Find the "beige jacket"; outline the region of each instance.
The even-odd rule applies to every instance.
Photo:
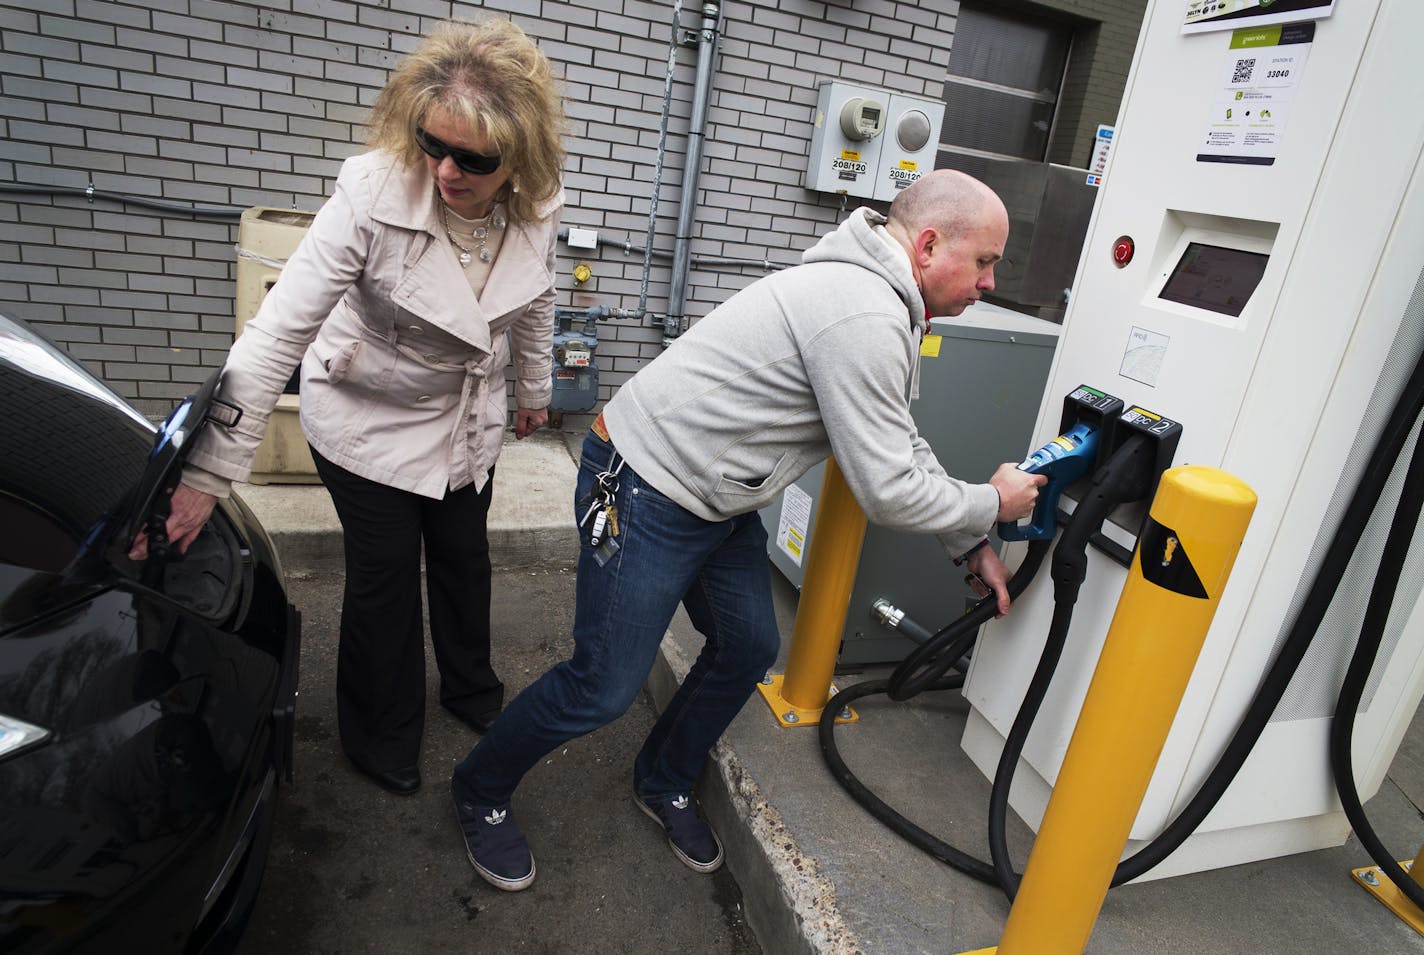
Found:
[[[440,224],[433,183],[423,163],[408,167],[380,150],[345,161],[332,194],[231,351],[223,371],[222,398],[241,407],[243,416],[231,429],[215,424],[205,429],[191,454],[185,482],[223,497],[231,481],[246,479],[272,409],[296,366],[301,363],[301,421],[308,440],[323,457],[351,472],[388,486],[439,499],[449,487],[482,486],[501,448],[507,419],[505,370],[513,344],[515,398],[520,408],[544,409],[551,398],[555,247],[562,192],[542,208],[539,222],[510,224],[481,298],[476,301]]]

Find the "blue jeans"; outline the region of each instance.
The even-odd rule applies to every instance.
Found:
[[[616,495],[619,550],[601,567],[588,543],[589,526],[583,529],[576,585],[573,658],[556,665],[518,695],[454,772],[452,787],[459,798],[484,806],[506,805],[523,776],[549,752],[567,741],[600,728],[623,714],[636,698],[653,665],[660,644],[680,601],[707,642],[676,694],[651,731],[634,763],[634,789],[641,798],[655,799],[690,791],[710,750],[775,661],[781,643],[772,605],[765,529],[755,511],[716,523],[702,520],[652,488],[625,463]],[[596,475],[608,467],[614,448],[591,432],[585,441],[575,495],[575,516],[582,519],[591,499]]]

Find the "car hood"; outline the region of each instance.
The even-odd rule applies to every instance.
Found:
[[[210,410],[217,379],[214,375],[196,394],[183,400],[161,425],[155,426],[91,373],[27,324],[0,314],[0,514],[11,531],[0,545],[0,559],[13,583],[14,571],[81,577],[110,576],[104,569],[127,565],[128,544],[157,506],[166,514],[166,495],[177,482],[187,450]]]

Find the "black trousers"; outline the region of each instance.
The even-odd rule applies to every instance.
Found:
[[[346,471],[312,451],[317,469],[331,496],[344,532],[345,580],[337,664],[337,710],[342,748],[352,760],[373,771],[389,771],[417,765],[423,729],[426,685],[420,570],[423,543],[431,640],[440,677],[440,702],[464,721],[484,719],[501,709],[505,690],[490,663],[491,568],[486,523],[492,495],[493,467],[482,492],[470,485],[435,500],[377,483]]]

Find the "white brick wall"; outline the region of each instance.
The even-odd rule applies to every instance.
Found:
[[[537,40],[564,73],[569,118],[566,225],[597,229],[603,237],[641,245],[645,238],[673,6],[641,0],[499,0],[484,4],[415,0],[0,0],[0,183],[84,188],[206,206],[316,208],[327,195],[341,160],[361,150],[365,114],[392,64],[439,18],[509,15]],[[839,219],[841,201],[800,187],[818,81],[841,79],[939,97],[959,3],[952,0],[729,0],[714,80],[692,245],[694,255],[789,263]],[[169,214],[103,200],[0,192],[0,305],[35,322],[147,411],[162,412],[221,363],[233,332],[236,220]],[[559,304],[636,307],[643,256],[605,248],[587,255],[561,250]],[[653,259],[648,320],[609,322],[600,329],[601,398],[659,352],[671,261]],[[654,248],[672,252],[694,76],[695,47],[679,46]],[[693,320],[763,273],[756,267],[692,268],[684,310]],[[1060,8],[1136,6],[1143,0],[1056,0]],[[682,12],[679,33],[697,29],[701,6],[690,0]],[[572,266],[589,259],[595,278],[575,290]]]

